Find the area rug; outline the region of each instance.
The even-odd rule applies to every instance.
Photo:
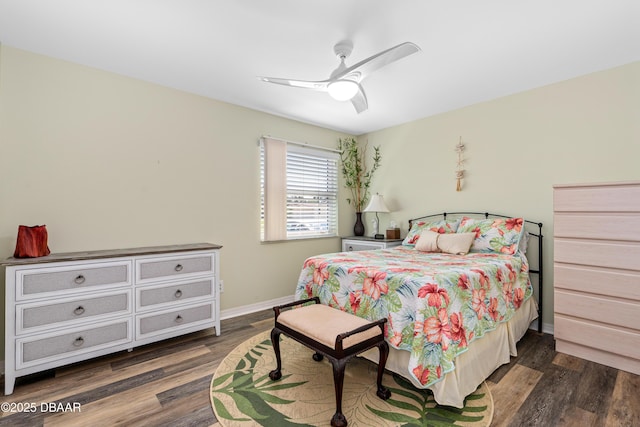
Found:
[[[277,366],[268,331],[255,336],[236,347],[218,366],[211,383],[211,402],[218,421],[222,426],[328,426],[335,409],[335,397],[331,363],[324,359],[319,363],[312,359],[313,351],[285,336],[281,337],[282,370],[283,376],[279,381],[270,381],[268,373]],[[490,391],[485,383],[466,399],[464,409],[437,405],[430,391],[417,389],[405,379],[395,374],[385,373],[382,384],[389,388],[392,394],[390,400],[384,401],[376,396],[376,384],[377,366],[371,362],[357,357],[348,362],[345,373],[342,410],[350,426],[443,426],[452,425],[482,427],[490,425],[493,414],[493,402]]]

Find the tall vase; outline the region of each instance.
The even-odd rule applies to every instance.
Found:
[[[356,212],[356,222],[354,226],[354,235],[357,236],[363,236],[365,232],[365,229],[364,224],[362,221],[362,212]]]

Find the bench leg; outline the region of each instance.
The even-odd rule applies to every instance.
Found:
[[[390,390],[382,385],[382,379],[388,356],[389,350],[388,343],[384,341],[378,345],[379,351],[379,357],[377,379],[377,396],[383,400],[387,400],[391,395]]]
[[[343,427],[347,426],[347,421],[345,416],[343,415],[341,406],[342,404],[342,398],[344,375],[346,364],[346,360],[343,359],[339,360],[331,360],[333,367],[334,384],[336,403],[336,411],[331,420],[331,427]]]
[[[272,346],[274,350],[276,358],[277,366],[275,370],[270,371],[269,376],[271,380],[275,381],[280,379],[282,375],[281,370],[282,367],[281,362],[280,345],[279,347],[280,340],[280,336],[281,332],[278,328],[273,328],[271,332],[271,338]]]

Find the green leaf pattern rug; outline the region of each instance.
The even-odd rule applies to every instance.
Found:
[[[326,360],[315,362],[312,358],[313,351],[287,337],[281,336],[282,379],[274,382],[269,379],[268,373],[277,366],[268,331],[264,332],[244,342],[231,352],[221,363],[214,374],[211,385],[211,400],[216,417],[222,426],[327,426],[335,410],[335,398],[331,363]],[[464,409],[436,405],[431,391],[416,389],[410,382],[397,375],[386,372],[382,383],[392,391],[392,397],[385,402],[376,396],[376,383],[377,365],[360,358],[354,358],[348,363],[345,373],[342,408],[350,426],[448,426],[453,425],[481,427],[490,425],[493,413],[493,403],[489,389],[485,383],[466,399]]]

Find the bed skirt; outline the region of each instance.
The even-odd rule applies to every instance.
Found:
[[[526,332],[532,321],[538,317],[537,310],[537,305],[534,298],[529,298],[513,316],[509,321],[501,324],[496,329],[485,334],[485,336],[472,342],[465,353],[461,354],[454,359],[456,369],[446,374],[442,380],[428,387],[434,394],[434,398],[438,404],[463,408],[465,397],[471,393],[489,376],[500,366],[510,362],[510,356],[517,356],[516,344]],[[385,368],[412,381],[416,387],[423,388],[409,373],[407,369],[409,362],[410,352],[391,348]],[[370,360],[377,363],[378,359],[378,352],[370,350],[360,355]]]

